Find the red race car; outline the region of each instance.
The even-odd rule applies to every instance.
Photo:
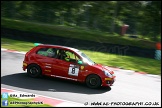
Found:
[[[94,62],[86,55],[82,52],[77,49],[69,47],[56,45],[39,44],[37,45],[25,54],[25,57],[23,63],[23,68],[24,72],[27,68],[27,74],[32,77],[38,77],[42,75],[61,78],[71,80],[77,81],[81,82],[86,83],[87,86],[91,88],[97,88],[101,86],[112,86],[115,80],[116,75],[115,77],[113,70],[112,72],[107,66],[100,65],[102,64],[97,64]]]

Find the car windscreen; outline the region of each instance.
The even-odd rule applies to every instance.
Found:
[[[87,55],[80,51],[76,52],[83,58],[83,62],[85,62],[89,64],[90,65],[94,65],[96,63],[92,61]]]

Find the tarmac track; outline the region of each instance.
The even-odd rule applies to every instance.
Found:
[[[156,106],[161,106],[161,77],[159,76],[141,74],[133,72],[123,71],[125,70],[119,70],[115,71],[116,77],[117,75],[116,81],[112,87],[111,88],[107,88],[91,89],[87,88],[86,85],[75,82],[54,78],[45,77],[41,78],[32,78],[28,77],[26,73],[22,69],[22,62],[24,58],[24,54],[13,53],[11,52],[1,51],[1,88],[7,88],[21,91],[26,92],[34,93],[51,97],[56,98],[62,99],[75,102],[92,106],[94,106],[93,103],[102,103],[102,105],[107,102],[109,103],[118,102],[118,106],[117,104],[112,104],[112,106],[116,106],[119,107],[121,102],[140,102],[145,106],[153,106],[158,107]],[[154,103],[158,103],[158,105],[153,105]],[[120,105],[123,106],[125,105]]]

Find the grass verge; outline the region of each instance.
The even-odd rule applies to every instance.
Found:
[[[149,73],[150,74],[154,74],[161,75],[161,61],[160,61],[153,59],[139,57],[127,56],[118,55],[106,53],[103,53],[94,51],[84,50],[80,50],[83,52],[87,55],[94,61],[97,63],[100,63],[109,66],[121,67],[125,69],[128,69],[136,71],[145,72]],[[13,40],[5,38],[1,38],[1,47],[4,48],[15,50],[22,51],[29,51],[34,45],[34,43],[33,43],[22,41]]]

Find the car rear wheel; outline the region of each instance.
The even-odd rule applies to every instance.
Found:
[[[40,67],[38,65],[34,64],[30,65],[27,67],[27,74],[31,77],[37,77],[41,76],[42,71]]]
[[[101,86],[101,80],[99,76],[97,75],[89,75],[86,79],[86,85],[91,88],[97,88]]]

